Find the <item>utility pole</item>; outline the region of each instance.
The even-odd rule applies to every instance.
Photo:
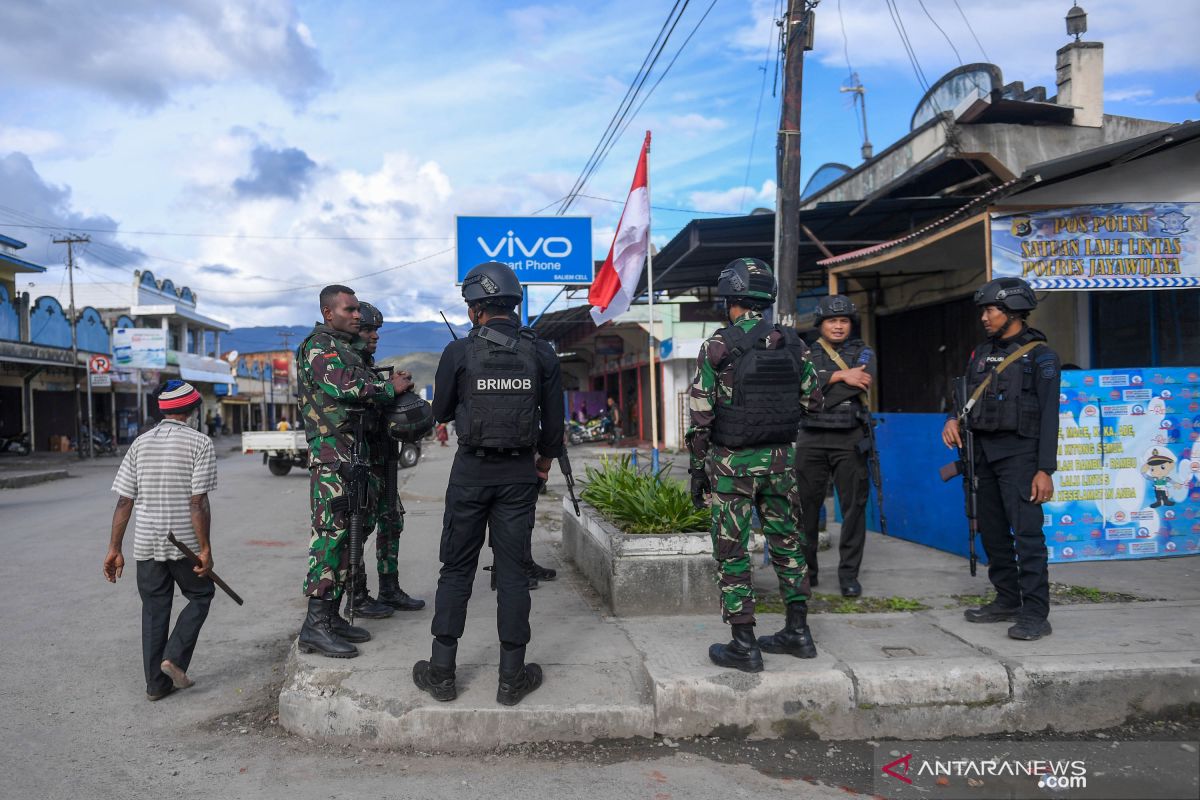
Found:
[[[796,301],[795,292],[797,277],[800,234],[799,217],[800,193],[802,84],[804,51],[812,49],[814,10],[819,0],[789,0],[787,13],[783,21],[784,87],[777,147],[777,186],[775,264],[779,287],[775,310],[776,323],[794,326]]]
[[[81,428],[82,419],[77,375],[79,360],[73,274],[74,265],[73,248],[75,244],[90,242],[90,237],[84,236],[68,236],[53,240],[54,243],[66,244],[68,249],[67,264],[70,292],[69,309],[73,368],[76,376],[74,391],[76,414],[77,451],[80,458],[84,458],[84,439]],[[93,416],[90,367],[85,364],[88,427],[87,444],[87,457],[94,457],[92,438],[93,434]]]
[[[290,340],[295,334],[288,330],[285,330],[276,332],[282,341],[285,357],[288,363],[287,370],[285,374],[286,379],[287,393],[289,407],[293,405],[294,396],[291,383],[290,368],[291,364],[292,352],[290,348]]]

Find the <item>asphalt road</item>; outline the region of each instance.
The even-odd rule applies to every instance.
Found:
[[[861,774],[863,756],[821,743],[774,744],[649,742],[583,746],[539,745],[465,757],[409,752],[381,752],[322,746],[284,734],[274,722],[275,701],[284,655],[298,629],[305,606],[300,590],[307,545],[307,475],[297,471],[283,478],[271,476],[257,457],[228,453],[226,439],[219,463],[219,490],[212,496],[214,567],[247,601],[239,608],[218,592],[190,670],[197,686],[153,704],[145,699],[140,660],[140,609],[132,559],[132,530],[126,542],[127,573],[114,587],[100,574],[115,497],[109,489],[117,460],[71,465],[72,479],[0,492],[0,585],[5,589],[0,605],[0,767],[5,798],[309,798],[631,798],[846,797],[843,775]],[[419,468],[442,469],[450,451],[434,449]]]

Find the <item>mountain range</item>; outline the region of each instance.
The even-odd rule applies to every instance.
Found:
[[[380,339],[376,357],[377,361],[413,353],[440,353],[450,339],[450,333],[443,322],[416,322],[398,321],[385,323],[380,332]],[[234,328],[221,335],[221,348],[224,353],[234,349],[240,353],[273,352],[285,349],[282,334],[286,334],[289,343],[286,349],[294,350],[311,330],[310,326],[263,326]],[[469,325],[454,326],[456,334],[463,337],[470,329]]]

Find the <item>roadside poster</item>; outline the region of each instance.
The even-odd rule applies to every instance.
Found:
[[[1063,371],[1060,398],[1060,427],[1054,501],[1044,506],[1044,527],[1051,562],[1135,559],[1200,554],[1200,451],[1195,450],[1200,436],[1200,367]]]
[[[115,328],[113,332],[113,361],[115,366],[119,368],[148,369],[164,369],[167,363],[167,331],[160,328]]]
[[[1200,287],[1200,203],[1170,202],[1143,202],[1068,207],[1019,213],[993,214],[991,221],[992,277],[1021,277],[1037,291],[1062,290],[1166,289]]]
[[[461,283],[468,272],[478,264],[497,260],[512,268],[523,285],[589,285],[593,279],[592,237],[591,218],[559,216],[505,217],[481,217],[459,216],[456,221],[457,243],[457,282]]]

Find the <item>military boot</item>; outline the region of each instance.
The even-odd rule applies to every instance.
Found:
[[[360,653],[355,646],[337,634],[333,628],[330,618],[336,614],[336,601],[332,599],[309,598],[307,615],[299,635],[298,646],[302,653],[315,653],[334,658],[354,658]]]
[[[393,607],[375,599],[369,593],[366,574],[360,570],[355,577],[354,603],[353,607],[354,615],[369,619],[381,619],[391,617],[395,611]]]
[[[552,581],[556,579],[557,573],[554,569],[544,567],[531,560],[527,566],[526,572],[527,576],[539,581]]]
[[[455,677],[457,641],[451,645],[442,644],[435,639],[432,646],[431,659],[416,662],[413,669],[413,680],[415,685],[439,701],[446,702],[454,700],[457,695]]]
[[[716,665],[740,670],[746,672],[761,672],[764,667],[761,650],[754,634],[754,624],[732,624],[733,636],[728,644],[714,644],[710,646],[709,653],[710,658]]]
[[[379,573],[380,590],[378,598],[379,602],[398,610],[413,611],[423,609],[426,605],[424,600],[411,597],[399,587],[397,573],[385,574]]]
[[[334,602],[332,615],[330,620],[331,628],[336,635],[351,643],[363,643],[371,640],[371,633],[364,628],[352,625],[339,613],[340,600]]]
[[[758,645],[762,651],[774,654],[789,654],[799,658],[814,658],[817,653],[807,622],[807,605],[805,601],[788,604],[786,612],[786,621],[783,629],[772,635],[758,637]]]
[[[498,691],[496,699],[498,703],[509,706],[516,705],[526,696],[540,687],[543,681],[543,674],[539,665],[535,663],[525,664],[524,659],[526,647],[522,646],[509,650],[502,646],[500,658]]]

